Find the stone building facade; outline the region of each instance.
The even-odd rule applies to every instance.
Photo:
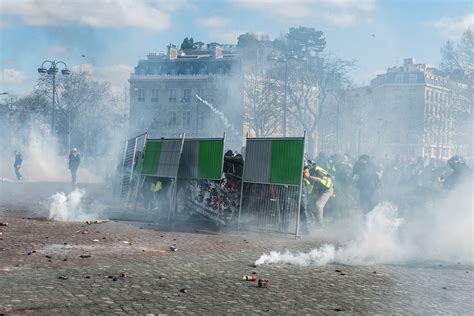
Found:
[[[240,149],[242,141],[243,118],[241,62],[238,56],[224,47],[213,45],[205,49],[179,50],[173,45],[169,45],[167,54],[149,54],[146,60],[140,60],[129,80],[130,84],[130,125],[132,134],[147,132],[153,137],[177,137],[184,132],[189,137],[221,137],[225,131],[229,145]],[[197,100],[196,94],[214,106],[214,110]],[[232,126],[225,125],[222,115],[230,122]]]
[[[332,105],[325,115],[334,119],[337,124],[332,124],[323,129],[326,133],[322,137],[333,141],[324,143],[322,147],[329,146],[332,151],[347,151],[358,154],[363,153],[370,153],[381,156],[386,154],[407,157],[419,157],[446,159],[455,154],[471,156],[471,144],[463,136],[469,129],[469,124],[462,123],[462,118],[471,117],[471,108],[463,97],[465,86],[451,79],[448,75],[437,69],[430,67],[426,64],[416,64],[413,58],[406,58],[402,66],[389,68],[386,73],[378,75],[371,82],[369,86],[356,89],[349,91],[339,103]],[[339,145],[335,149],[334,142],[337,136]],[[331,133],[332,137],[326,135]]]

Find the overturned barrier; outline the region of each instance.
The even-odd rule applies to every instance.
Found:
[[[299,231],[299,224],[303,162],[305,136],[289,138],[246,138],[246,152],[242,182],[241,198],[238,222],[239,227],[280,232],[298,235]]]
[[[196,212],[206,217],[219,225],[225,225],[229,224],[238,212],[238,205],[240,197],[240,179],[236,179],[232,174],[223,174],[224,150],[225,134],[224,138],[206,139],[185,139],[178,177],[178,213],[184,213],[189,210],[191,213]]]
[[[183,148],[184,136],[180,139],[147,139],[146,142],[141,171],[141,176],[142,182],[139,187],[142,187],[147,177],[159,179],[164,178],[171,179],[171,193],[170,206],[168,218],[170,218],[176,207],[177,182],[180,160]]]
[[[119,181],[115,181],[113,190],[114,196],[118,197],[122,200],[128,202],[132,199],[131,194],[137,190],[138,190],[140,174],[141,174],[140,165],[141,158],[148,134],[144,133],[128,140],[125,144],[122,157],[117,167],[117,174],[119,177]]]

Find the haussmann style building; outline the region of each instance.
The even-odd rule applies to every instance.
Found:
[[[224,47],[217,45],[210,45],[204,49],[178,50],[176,46],[169,44],[167,54],[148,53],[147,59],[140,60],[129,80],[130,86],[130,126],[132,135],[142,132],[148,132],[151,137],[179,137],[183,132],[188,137],[221,137],[226,131],[226,145],[239,150],[242,143],[243,117],[243,100],[241,66],[240,58],[233,51],[233,47]],[[206,101],[211,105],[206,105],[198,100],[196,94]]]

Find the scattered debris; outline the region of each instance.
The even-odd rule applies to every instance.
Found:
[[[66,258],[64,258],[63,261],[68,261],[68,259]]]
[[[91,255],[87,254],[83,254],[83,255],[78,256],[81,258],[91,258]]]
[[[51,259],[52,257],[50,255],[46,255],[45,257]]]
[[[89,221],[84,222],[89,225],[94,224],[101,224],[106,223],[109,221],[107,220],[97,220],[93,221],[87,220]]]
[[[340,273],[341,276],[347,275],[344,273]]]
[[[246,275],[242,277],[243,280],[248,281],[255,281],[257,280],[257,276],[256,275],[252,275],[248,276]]]
[[[176,244],[172,244],[169,248],[170,250],[176,252],[177,250],[177,245]]]
[[[93,242],[99,242],[99,239],[94,239]]]
[[[89,234],[89,231],[87,230],[78,230],[77,233],[85,234]]]
[[[184,288],[179,290],[181,291],[179,292],[186,293],[188,292],[188,290]]]
[[[126,272],[121,272],[120,274],[121,278],[122,276],[123,278],[128,276],[128,273]]]
[[[268,288],[270,284],[270,283],[268,279],[259,279],[258,282],[258,287],[261,288]]]
[[[9,225],[8,222],[6,222],[0,221],[0,226],[8,226]]]
[[[342,272],[342,270],[336,269],[335,272],[339,272],[338,273]]]
[[[375,271],[373,271],[373,274],[377,274],[377,272]]]
[[[115,277],[113,277],[112,281],[116,281],[119,280]]]
[[[443,290],[447,290],[447,287],[442,287]]]
[[[63,243],[63,245],[67,245],[69,243],[64,242],[66,243]]]
[[[66,276],[59,276],[58,279],[64,280],[68,280],[68,277]]]
[[[85,276],[86,279],[90,279],[92,277],[88,275]]]
[[[334,311],[341,312],[339,311],[343,311],[343,310],[339,308],[335,308]]]

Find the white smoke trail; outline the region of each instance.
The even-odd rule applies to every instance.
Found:
[[[51,204],[50,205],[49,214],[48,218],[53,220],[64,221],[82,221],[87,219],[91,219],[84,211],[82,207],[81,201],[84,195],[85,195],[85,191],[77,188],[67,195],[63,192],[56,193],[50,197]]]
[[[431,210],[421,218],[415,217],[410,219],[409,223],[398,216],[397,208],[388,203],[381,203],[366,216],[364,226],[356,238],[337,247],[331,244],[326,244],[307,253],[292,253],[287,250],[283,253],[274,251],[262,255],[255,263],[256,265],[271,264],[286,264],[306,266],[311,265],[324,265],[330,263],[337,263],[353,265],[391,264],[422,261],[439,261],[452,263],[461,262],[468,264],[474,264],[474,245],[472,227],[472,207],[464,207],[458,204],[454,210],[456,214],[449,214],[449,209],[442,207],[439,211]]]
[[[397,235],[402,219],[398,218],[397,210],[393,205],[386,203],[382,203],[371,212],[367,216],[363,233],[355,240],[349,242],[338,248],[331,244],[325,244],[319,248],[314,249],[308,253],[298,253],[294,254],[288,251],[281,253],[273,251],[268,255],[264,254],[255,262],[256,265],[269,264],[289,264],[306,266],[307,265],[323,265],[334,262],[346,264],[369,264],[394,262],[400,260],[402,255],[399,250],[399,246],[400,242]]]
[[[222,112],[217,109],[211,104],[205,100],[200,97],[200,96],[196,94],[195,97],[202,103],[208,106],[214,113],[220,117],[226,128],[227,128],[234,134],[238,136],[240,136],[234,128],[230,122]]]

